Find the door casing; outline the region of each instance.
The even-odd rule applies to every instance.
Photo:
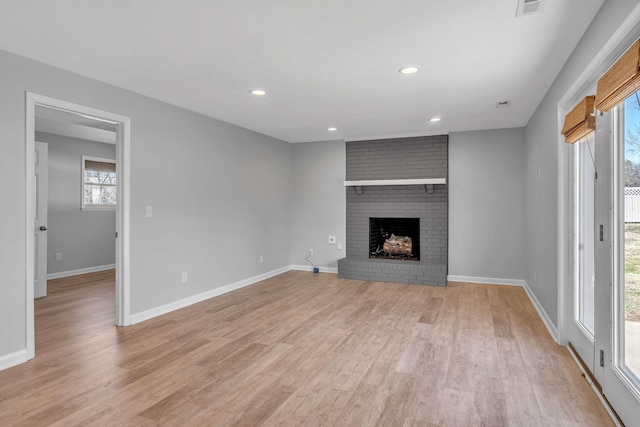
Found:
[[[26,205],[25,231],[26,247],[25,295],[26,299],[26,346],[27,360],[32,359],[35,355],[34,282],[34,232],[33,228],[35,192],[34,160],[35,154],[35,112],[36,106],[46,107],[88,116],[95,119],[112,123],[117,126],[116,139],[116,160],[118,168],[116,220],[116,315],[115,324],[119,326],[131,325],[130,312],[130,125],[130,118],[120,115],[56,99],[25,91],[26,117],[25,133]]]

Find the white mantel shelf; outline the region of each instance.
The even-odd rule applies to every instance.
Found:
[[[344,186],[348,187],[375,186],[405,185],[439,185],[446,184],[446,178],[431,178],[429,179],[406,179],[384,180],[371,180],[349,181],[344,181]]]

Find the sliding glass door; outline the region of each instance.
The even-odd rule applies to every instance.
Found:
[[[603,318],[598,327],[603,330],[603,338],[596,341],[597,347],[602,348],[605,355],[605,362],[602,368],[602,384],[603,392],[624,420],[633,419],[637,421],[640,416],[640,99],[637,92],[602,117],[602,126],[610,128],[609,136],[611,141],[613,162],[612,169],[611,203],[613,236],[612,241],[612,279],[610,285],[602,292],[604,299],[595,309],[603,313]]]
[[[617,246],[619,251],[616,257],[619,269],[615,282],[614,304],[617,308],[615,312],[619,327],[620,365],[635,384],[640,385],[640,217],[640,100],[636,94],[626,100],[616,113],[618,132],[622,149],[618,150],[619,160],[619,172],[616,194],[618,201],[617,230]]]
[[[595,384],[625,423],[632,426],[640,417],[640,94],[634,94],[623,103],[604,113],[599,113],[596,118],[596,131],[573,145],[573,236],[574,284],[572,321],[569,328],[569,340],[573,348],[591,374]]]

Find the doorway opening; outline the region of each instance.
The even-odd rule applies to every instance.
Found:
[[[37,142],[36,132],[41,132],[40,136],[47,134],[62,134],[71,137],[115,144],[112,157],[117,167],[117,180],[97,184],[92,182],[77,182],[78,189],[95,192],[98,185],[105,187],[98,190],[115,192],[115,207],[112,199],[104,198],[112,203],[108,206],[90,206],[95,210],[103,210],[98,214],[104,214],[111,210],[115,215],[115,263],[103,267],[115,267],[116,296],[115,325],[125,326],[130,324],[130,287],[129,241],[130,217],[129,209],[130,133],[130,118],[123,116],[27,92],[26,97],[26,204],[26,295],[27,357],[31,360],[35,355],[35,335],[34,298],[46,293],[46,253],[41,244],[46,241],[47,225],[42,222],[47,220],[38,197],[40,195],[38,190],[41,178],[39,167],[43,145]],[[79,209],[87,209],[84,203],[78,198]],[[92,161],[88,164],[101,166],[103,162]],[[105,175],[104,171],[96,171],[93,175]],[[55,259],[63,256],[55,252]],[[89,181],[96,178],[91,175]]]

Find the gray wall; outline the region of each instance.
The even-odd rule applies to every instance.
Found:
[[[524,128],[451,133],[449,139],[449,275],[522,280],[524,276],[524,237],[525,233],[524,212]]]
[[[563,261],[559,260],[558,248],[558,172],[559,150],[568,148],[559,145],[558,103],[592,60],[608,41],[624,20],[638,3],[636,0],[607,0],[603,5],[592,23],[525,128],[525,189],[526,193],[525,210],[526,229],[525,238],[525,279],[553,323],[558,326],[558,263]]]
[[[320,267],[337,268],[337,260],[346,255],[345,235],[346,201],[344,182],[345,178],[345,141],[330,141],[298,144],[293,144],[293,211],[291,257],[293,265],[310,265],[304,261],[310,248],[314,248],[314,254],[311,260]],[[328,245],[328,235],[336,235],[338,243],[342,243],[343,248],[340,252],[335,245]]]
[[[47,262],[47,273],[56,273],[107,265],[115,264],[115,211],[80,211],[81,189],[81,160],[83,155],[115,160],[115,145],[84,140],[37,132],[35,140],[48,143],[49,160],[47,241],[48,245]],[[61,252],[62,260],[55,261],[55,252]]]
[[[0,139],[3,151],[0,157],[0,179],[9,185],[0,185],[0,198],[6,202],[0,210],[0,254],[2,277],[0,289],[0,357],[25,348],[25,183],[25,90],[31,92],[131,117],[131,310],[133,314],[289,265],[291,254],[292,159],[294,150],[290,144],[87,78],[0,50]],[[145,218],[145,205],[153,205],[154,218]],[[181,271],[189,272],[189,283],[180,284]],[[265,255],[264,264],[259,263],[260,253]]]

